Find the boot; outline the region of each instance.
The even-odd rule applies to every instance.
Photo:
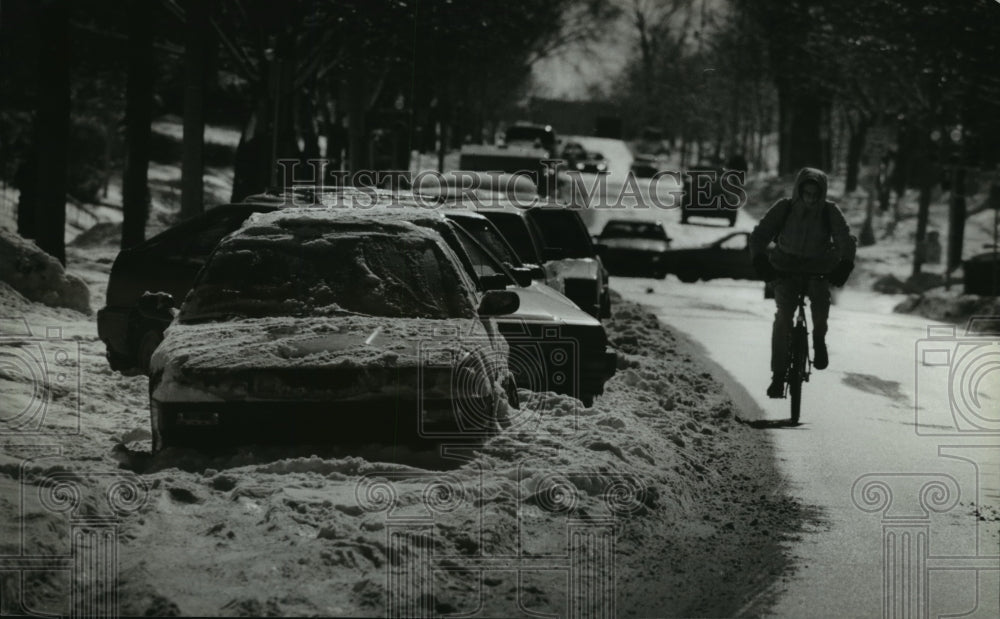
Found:
[[[784,381],[783,376],[779,373],[774,373],[772,376],[771,382],[767,389],[767,396],[770,398],[774,398],[779,399],[784,397]]]
[[[818,370],[822,370],[827,368],[829,362],[828,357],[828,353],[825,341],[823,337],[818,337],[814,335],[813,341],[814,355],[813,366]]]

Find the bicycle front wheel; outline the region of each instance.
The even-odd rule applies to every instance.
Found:
[[[794,328],[792,336],[792,357],[788,380],[790,396],[791,420],[794,424],[799,422],[801,407],[802,384],[806,376],[808,353],[808,335],[804,326],[799,325]]]
[[[796,424],[799,422],[801,406],[802,382],[799,377],[794,377],[789,380],[789,387],[791,414],[791,421]]]

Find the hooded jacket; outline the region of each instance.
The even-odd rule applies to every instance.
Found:
[[[856,242],[842,213],[835,203],[826,199],[828,183],[826,174],[815,168],[804,168],[798,173],[794,186],[792,197],[780,199],[770,208],[751,233],[749,246],[754,257],[765,251],[772,240],[776,245],[769,255],[770,262],[778,271],[793,272],[828,273],[842,260],[854,261]],[[813,181],[820,189],[820,198],[814,207],[807,206],[801,195],[803,183]]]

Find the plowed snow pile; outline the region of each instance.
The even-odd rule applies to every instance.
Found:
[[[785,570],[780,541],[802,527],[803,512],[781,492],[766,436],[736,421],[733,407],[687,345],[638,306],[617,302],[608,335],[620,352],[619,371],[590,410],[561,395],[529,398],[541,421],[525,428],[515,425],[483,446],[455,447],[446,455],[408,451],[394,445],[283,449],[250,447],[215,455],[180,449],[150,455],[146,378],[125,378],[108,370],[92,318],[32,303],[0,286],[0,308],[26,316],[34,337],[5,330],[0,385],[5,404],[0,484],[0,555],[62,557],[73,553],[71,530],[83,516],[113,516],[117,535],[120,613],[130,615],[358,615],[477,613],[487,616],[512,616],[526,611],[567,616],[613,610],[619,616],[735,615]],[[3,578],[0,612],[70,613],[68,562],[63,570],[32,570],[25,579]],[[38,378],[20,369],[31,354],[48,354],[56,346],[79,353],[45,367],[71,379],[38,390]],[[37,341],[48,325],[62,328],[58,341]],[[40,435],[24,435],[22,421],[33,415]],[[93,272],[83,275],[95,290],[106,284]],[[106,263],[80,261],[99,273]],[[48,408],[31,407],[42,397]]]

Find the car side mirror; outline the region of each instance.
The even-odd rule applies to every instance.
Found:
[[[139,299],[137,305],[137,310],[143,317],[159,321],[170,322],[178,312],[174,307],[174,299],[171,294],[164,292],[155,292],[147,291]]]
[[[520,267],[510,267],[513,273],[518,286],[523,287],[530,286],[534,277],[532,273],[533,269],[529,267],[524,266]]]
[[[505,290],[510,281],[506,275],[502,273],[495,273],[497,274],[479,275],[479,281],[484,291],[494,291]]]
[[[555,260],[559,260],[564,258],[564,252],[563,248],[555,247],[545,247],[543,251],[543,258],[547,261]]]
[[[520,297],[516,292],[504,290],[490,290],[485,293],[479,305],[478,312],[479,316],[494,316],[511,314],[517,311],[520,306]]]

